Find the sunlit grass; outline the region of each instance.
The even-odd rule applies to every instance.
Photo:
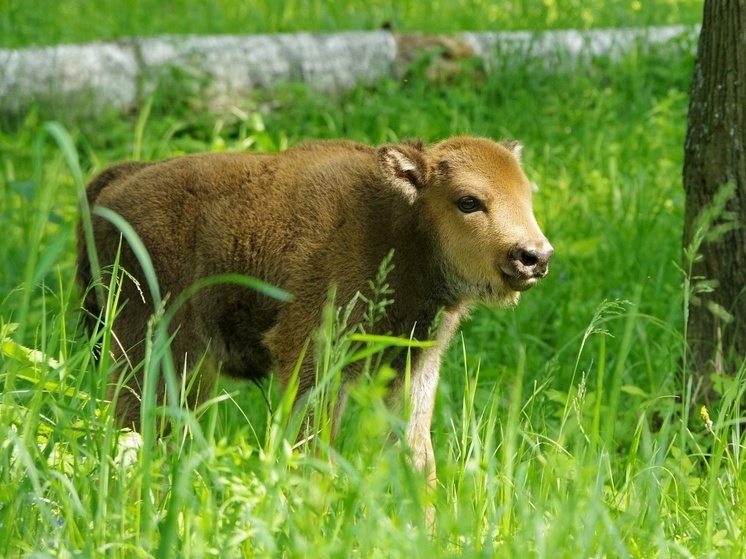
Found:
[[[0,48],[105,40],[166,33],[185,34],[238,34],[316,31],[374,30],[388,24],[398,31],[452,32],[458,30],[481,31],[576,29],[700,23],[703,0],[652,0],[648,1],[616,0],[562,0],[491,2],[480,0],[433,0],[429,2],[384,0],[375,2],[363,2],[352,0],[283,0],[274,2],[214,0],[189,0],[177,2],[170,0],[131,0],[125,4],[111,0],[100,0],[95,3],[36,0],[32,3],[21,0],[4,0],[0,5]]]

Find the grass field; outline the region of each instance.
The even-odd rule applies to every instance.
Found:
[[[486,76],[472,67],[448,85],[428,82],[416,67],[406,81],[389,81],[332,100],[292,85],[223,117],[191,113],[192,101],[180,90],[158,91],[146,111],[127,117],[115,115],[93,122],[46,123],[42,106],[18,120],[4,121],[0,139],[0,320],[2,331],[0,374],[0,557],[595,557],[742,557],[746,545],[744,441],[739,424],[743,374],[721,388],[722,402],[701,418],[699,403],[690,400],[691,380],[682,373],[687,276],[681,262],[682,199],[681,168],[692,57],[674,47],[651,53],[633,52],[618,62],[599,58],[583,69],[568,65],[547,73],[539,61],[514,61]],[[73,281],[77,194],[87,179],[110,162],[131,158],[153,160],[202,150],[275,150],[312,138],[346,137],[374,144],[415,136],[432,141],[458,132],[523,140],[526,174],[540,186],[534,202],[538,220],[557,251],[550,276],[511,311],[476,310],[445,357],[433,429],[440,484],[434,496],[425,491],[425,481],[408,467],[406,448],[390,441],[389,432],[401,432],[402,420],[382,407],[385,380],[375,373],[351,393],[352,409],[333,451],[322,439],[313,454],[293,447],[293,416],[271,378],[261,387],[222,380],[217,396],[195,415],[174,407],[167,410],[173,433],[159,440],[150,427],[140,435],[115,430],[106,398],[108,363],[93,361]],[[658,22],[677,22],[669,7],[690,4],[657,2]],[[437,523],[432,534],[424,524],[423,508],[434,503]],[[337,337],[330,353],[332,363],[344,357],[346,339]],[[612,16],[623,4],[612,2],[603,24],[627,23]],[[156,334],[151,359],[155,364],[165,343]],[[517,2],[510,5],[536,13],[541,3]],[[6,2],[2,6],[23,20],[20,4]],[[113,34],[131,33],[123,24],[112,24]]]
[[[484,0],[432,0],[428,2],[383,0],[374,2],[355,0],[280,0],[273,2],[258,0],[235,2],[227,0],[130,0],[125,4],[112,0],[100,0],[96,2],[60,2],[56,0],[34,0],[32,10],[26,0],[0,0],[0,48],[85,41],[167,33],[195,33],[200,34],[317,31],[335,31],[351,29],[378,29],[387,22],[397,30],[443,32],[458,30],[528,30],[680,24],[695,24],[701,22],[702,0],[518,0],[495,2]]]

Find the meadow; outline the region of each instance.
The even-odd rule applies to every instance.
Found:
[[[469,63],[445,84],[425,79],[425,61],[414,66],[405,80],[391,80],[329,99],[292,83],[221,116],[193,111],[201,102],[177,87],[160,90],[138,113],[78,122],[40,107],[0,121],[0,306],[0,557],[640,557],[742,557],[746,547],[744,445],[740,424],[743,374],[717,387],[722,399],[701,416],[701,402],[691,401],[692,379],[686,374],[685,313],[690,284],[681,244],[684,196],[680,178],[694,45],[676,44],[650,52],[639,47],[618,60],[597,58],[582,67],[569,62],[548,70],[541,60],[508,60],[488,73]],[[158,437],[152,424],[140,434],[117,430],[106,397],[110,362],[92,359],[94,343],[111,344],[110,321],[90,340],[83,330],[79,291],[74,284],[77,199],[86,181],[109,163],[125,159],[153,160],[205,150],[275,151],[308,139],[344,137],[375,144],[415,137],[431,141],[459,133],[522,140],[526,173],[539,186],[534,200],[537,219],[556,250],[549,277],[509,310],[476,309],[445,357],[433,428],[439,482],[435,494],[427,493],[425,480],[409,467],[407,449],[397,441],[404,419],[385,409],[386,369],[371,368],[364,381],[350,389],[351,405],[340,439],[332,445],[322,436],[312,451],[294,444],[298,418],[271,378],[259,386],[222,379],[212,400],[193,412],[173,403],[156,411],[156,401],[144,404],[172,427],[169,436]],[[334,316],[324,325],[328,343],[325,372],[334,372],[355,348]],[[657,2],[651,23],[687,23],[693,4]],[[155,321],[147,367],[171,369],[160,319]],[[534,29],[547,27],[545,3],[516,2],[511,5],[542,16],[523,20]],[[623,3],[611,2],[593,23],[619,25]],[[426,527],[423,510],[434,504],[436,527]],[[121,303],[111,297],[110,313]]]
[[[229,33],[239,34],[314,31],[372,30],[387,25],[398,31],[452,32],[458,30],[489,31],[567,29],[701,23],[702,0],[517,0],[494,2],[483,0],[432,0],[428,2],[387,0],[368,2],[357,0],[250,0],[242,2],[227,0],[130,0],[125,9],[115,0],[100,0],[96,2],[61,2],[54,0],[35,0],[31,7],[26,0],[1,0],[0,5],[0,48],[14,48],[33,45],[43,45],[172,33],[204,34]]]

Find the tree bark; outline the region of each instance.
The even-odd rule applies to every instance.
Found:
[[[746,355],[746,214],[746,0],[706,0],[690,100],[683,175],[686,198],[685,221],[683,238],[684,254],[684,271],[688,270],[692,258],[687,249],[695,243],[703,222],[697,219],[704,209],[712,206],[718,192],[725,184],[734,187],[734,192],[719,215],[710,222],[710,232],[720,230],[720,234],[706,238],[697,251],[701,257],[691,267],[691,278],[694,294],[690,300],[687,324],[687,341],[689,350],[687,368],[695,380],[695,402],[698,397],[710,398],[715,375],[733,375]]]

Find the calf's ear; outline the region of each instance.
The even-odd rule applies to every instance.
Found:
[[[505,141],[501,142],[502,146],[509,150],[520,164],[521,158],[523,148],[523,144],[519,141]]]
[[[380,147],[377,152],[379,166],[384,177],[390,184],[399,190],[412,202],[416,198],[418,190],[424,187],[427,183],[427,166],[422,149],[420,145],[402,144],[398,145],[388,145]]]

